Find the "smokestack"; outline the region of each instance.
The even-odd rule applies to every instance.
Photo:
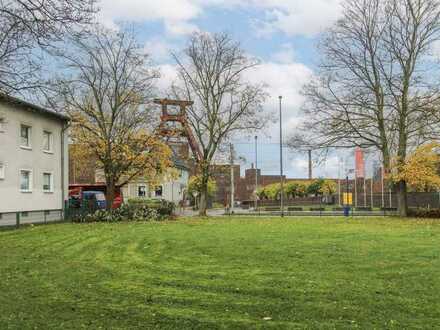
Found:
[[[356,178],[364,178],[365,176],[365,167],[364,156],[363,152],[361,148],[357,147],[355,150],[355,174]]]
[[[312,166],[312,150],[308,150],[308,170],[309,180],[312,180],[313,179]]]

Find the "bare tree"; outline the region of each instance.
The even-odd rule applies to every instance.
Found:
[[[78,33],[83,26],[91,22],[96,11],[94,7],[95,0],[0,0],[0,91],[4,93],[19,92],[42,86],[41,66],[43,55],[42,50],[46,50],[64,38],[66,34]]]
[[[248,57],[241,48],[239,44],[235,42],[226,34],[216,34],[196,33],[191,37],[182,57],[173,54],[179,67],[180,87],[174,87],[174,92],[182,98],[194,101],[194,105],[188,109],[189,122],[201,147],[202,158],[197,160],[201,178],[200,215],[206,215],[207,201],[207,188],[213,159],[217,152],[220,145],[237,132],[260,129],[265,125],[262,105],[266,97],[264,86],[252,84],[245,79],[246,72],[258,65],[258,61]]]
[[[307,100],[304,106],[307,119],[303,129],[306,134],[299,139],[320,147],[332,146],[347,147],[357,146],[375,148],[381,152],[385,170],[390,171],[394,161],[401,164],[405,161],[409,149],[415,147],[429,138],[437,137],[439,132],[438,121],[433,121],[437,101],[439,96],[438,67],[434,66],[430,54],[433,43],[440,39],[440,4],[434,0],[345,0],[343,16],[325,35],[319,45],[323,57],[317,77],[303,89]],[[407,215],[406,183],[402,180],[397,183],[399,213],[403,216]]]
[[[153,93],[153,84],[159,74],[151,67],[148,55],[144,54],[142,46],[138,45],[132,35],[123,31],[118,32],[97,28],[86,39],[74,36],[71,41],[72,48],[59,54],[65,66],[65,76],[59,82],[61,100],[73,120],[72,141],[82,146],[82,152],[91,152],[98,160],[98,167],[103,171],[106,182],[108,207],[112,206],[116,186],[122,186],[137,177],[144,176],[151,178],[161,173],[169,166],[170,150],[156,137],[150,124],[152,121],[149,103]]]

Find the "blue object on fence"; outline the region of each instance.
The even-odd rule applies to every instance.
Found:
[[[350,213],[350,208],[349,206],[345,206],[344,209],[344,215],[345,217],[349,217]]]

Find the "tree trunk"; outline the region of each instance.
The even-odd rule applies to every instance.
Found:
[[[200,194],[199,207],[199,216],[207,216],[207,212],[208,196],[208,181],[202,180],[201,190]]]
[[[407,203],[407,185],[405,181],[402,180],[397,183],[397,194],[398,210],[399,216],[403,217],[407,217],[408,206]]]
[[[106,183],[106,206],[107,210],[108,210],[112,209],[114,200],[115,198],[115,185],[113,181],[114,180],[109,179]]]

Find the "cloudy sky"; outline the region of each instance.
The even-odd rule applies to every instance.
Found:
[[[339,0],[160,0],[102,0],[101,4],[100,21],[110,27],[117,27],[122,21],[134,24],[139,37],[139,41],[145,45],[145,50],[152,55],[154,61],[160,68],[162,76],[158,86],[166,89],[175,77],[175,66],[169,55],[171,51],[179,51],[184,46],[189,34],[195,31],[220,32],[227,32],[233,36],[250,55],[261,59],[261,65],[248,74],[250,80],[267,83],[270,96],[265,107],[269,112],[277,109],[279,95],[283,95],[283,130],[286,137],[293,132],[299,119],[299,110],[302,100],[299,92],[303,84],[313,73],[319,58],[315,48],[320,33],[337,19],[341,11]],[[279,174],[278,125],[273,125],[260,137],[259,154],[259,166],[265,174]],[[307,161],[305,155],[298,155],[286,149],[284,166],[289,177],[305,177],[307,173]],[[235,140],[238,154],[246,158],[248,167],[254,160],[254,152],[253,141]],[[338,156],[334,156],[314,171],[316,175],[337,177]]]

